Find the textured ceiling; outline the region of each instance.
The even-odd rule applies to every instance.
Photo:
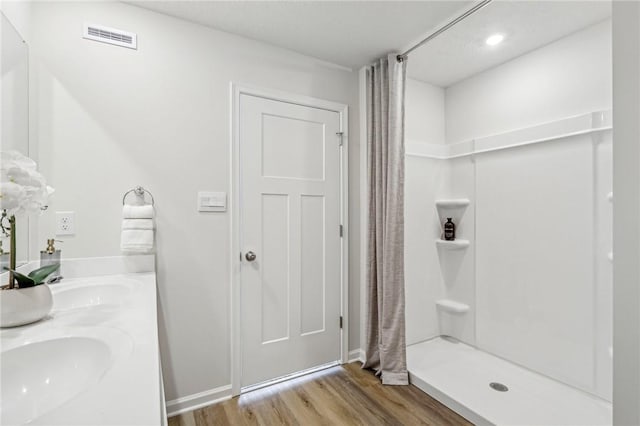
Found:
[[[498,65],[610,17],[611,6],[609,1],[495,1],[415,51],[410,56],[408,64],[408,73],[410,77],[445,87],[478,73]],[[497,46],[487,46],[484,41],[490,34],[499,33],[506,35],[504,41]]]
[[[353,69],[357,69],[388,53],[407,47],[411,43],[423,37],[429,30],[470,7],[472,1],[267,1],[143,1],[125,1],[130,4],[201,24],[231,33],[262,41]]]
[[[471,7],[472,1],[208,1],[187,0],[178,1],[138,0],[127,3],[291,50],[352,69],[357,69],[390,52],[403,51],[443,24]],[[494,0],[493,2],[411,54],[408,63],[408,73],[410,77],[445,87],[535,49],[585,27],[608,18],[610,14],[609,0],[593,1],[550,1]],[[486,37],[497,32],[505,34],[505,42],[491,48],[484,43]]]

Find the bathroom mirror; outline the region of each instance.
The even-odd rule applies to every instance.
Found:
[[[1,95],[0,136],[0,151],[16,150],[29,156],[29,123],[28,104],[29,100],[28,69],[28,45],[4,14],[1,14],[0,25],[0,66],[1,72],[0,91]],[[18,218],[16,235],[17,243],[17,250],[16,254],[18,266],[28,261],[29,246],[29,219],[26,215]],[[9,240],[2,237],[2,247],[6,254],[9,250]]]

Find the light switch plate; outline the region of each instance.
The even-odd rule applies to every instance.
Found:
[[[203,212],[222,212],[226,211],[227,198],[227,194],[223,192],[199,191],[197,199],[198,201],[198,211]]]

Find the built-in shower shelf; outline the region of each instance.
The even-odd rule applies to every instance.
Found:
[[[436,301],[436,306],[441,309],[448,312],[455,313],[466,313],[470,309],[469,305],[459,302],[454,301],[449,299],[442,299]]]
[[[447,250],[461,250],[466,249],[470,244],[470,240],[458,239],[452,241],[437,239],[436,242],[437,247]]]
[[[436,207],[440,209],[450,209],[467,207],[470,203],[470,199],[462,198],[460,199],[439,199],[435,201]]]

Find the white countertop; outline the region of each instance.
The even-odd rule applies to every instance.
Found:
[[[84,337],[98,340],[108,345],[108,368],[74,396],[62,401],[51,400],[38,402],[38,406],[29,408],[36,414],[26,414],[23,409],[18,417],[27,421],[32,418],[30,425],[159,425],[164,423],[158,340],[156,298],[156,282],[154,273],[128,273],[115,275],[107,275],[68,279],[51,286],[54,304],[50,317],[31,325],[0,330],[1,353],[32,343],[42,342],[57,338]],[[2,425],[8,425],[6,416],[10,409],[7,402],[15,401],[4,394],[1,421]],[[57,385],[65,380],[59,379]]]

